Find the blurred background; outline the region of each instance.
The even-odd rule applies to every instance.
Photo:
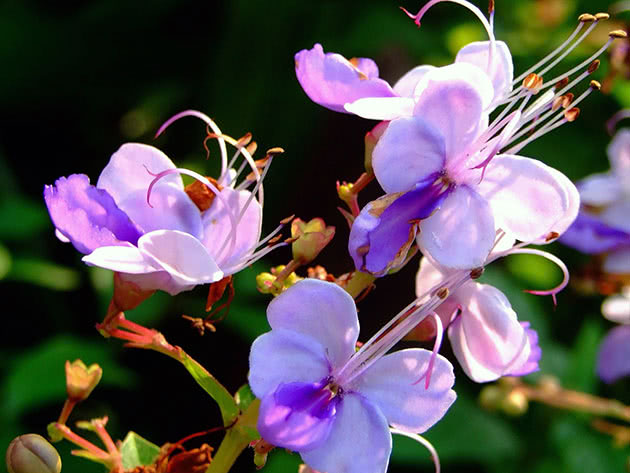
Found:
[[[0,331],[0,443],[3,451],[14,436],[32,431],[45,435],[46,425],[57,418],[65,397],[64,361],[78,359],[103,366],[103,380],[88,400],[75,410],[70,422],[109,415],[108,430],[116,440],[132,430],[159,445],[221,424],[216,406],[178,364],[156,353],[123,348],[120,341],[102,339],[93,326],[103,318],[112,289],[111,273],[84,266],[73,247],[56,240],[42,198],[43,186],[71,173],[86,173],[94,183],[113,152],[126,141],[156,144],[179,165],[211,174],[216,168],[217,149],[207,162],[203,148],[204,124],[189,118],[178,122],[156,141],[152,138],[159,125],[176,112],[193,107],[210,115],[226,134],[238,137],[251,130],[261,150],[281,145],[287,152],[275,161],[266,181],[265,227],[268,232],[290,213],[306,219],[320,216],[337,228],[337,236],[316,261],[336,275],[349,271],[353,265],[346,249],[348,228],[337,210],[336,180],[354,181],[363,170],[363,136],[375,123],[321,108],[308,99],[295,79],[293,54],[320,41],[326,51],[375,58],[383,77],[392,83],[416,64],[447,65],[461,46],[486,35],[469,11],[447,2],[431,10],[419,30],[397,7],[417,11],[422,2],[380,0],[296,2],[166,0],[144,1],[110,0],[92,1],[0,0],[0,14],[0,271],[4,325]],[[425,435],[439,451],[444,472],[619,473],[628,467],[629,448],[614,448],[610,437],[592,429],[591,418],[534,404],[519,418],[482,410],[477,401],[481,386],[471,383],[458,368],[456,387],[459,399],[443,421]],[[560,272],[543,260],[517,256],[491,266],[484,278],[506,292],[522,320],[530,320],[539,333],[543,352],[542,373],[555,376],[565,387],[630,402],[629,379],[607,386],[597,379],[594,369],[598,343],[612,325],[600,316],[601,295],[582,293],[571,287],[561,293],[555,311],[551,300],[523,293],[523,289],[550,287],[560,281]],[[269,298],[255,291],[255,274],[290,260],[290,249],[283,248],[236,276],[236,297],[229,315],[216,332],[200,337],[180,315],[204,316],[206,286],[173,298],[159,293],[128,314],[129,319],[160,329],[171,343],[181,345],[233,392],[246,381],[249,345],[256,336],[268,330],[264,310]],[[617,110],[630,106],[630,84],[620,75],[605,94],[593,94],[583,105],[579,120],[529,145],[522,153],[559,168],[574,180],[608,168],[604,122]],[[517,73],[548,53],[571,33],[579,13],[608,10],[607,0],[496,0],[495,34],[511,47]],[[418,263],[415,259],[400,273],[378,281],[377,287],[359,307],[363,341],[414,297],[414,278]],[[390,472],[433,472],[428,454],[414,442],[396,439]],[[600,27],[554,71],[562,72],[585,58],[607,40],[606,32],[621,27],[630,16],[622,13]],[[58,444],[66,473],[103,472],[103,467],[71,456],[66,442]],[[298,455],[274,450],[264,472],[292,472],[300,462]],[[579,275],[589,258],[556,244],[551,247]],[[245,451],[233,472],[255,472],[251,451]],[[361,196],[361,205],[381,193],[375,182]],[[602,80],[612,71],[606,55],[595,78]],[[217,446],[222,434],[203,439]]]

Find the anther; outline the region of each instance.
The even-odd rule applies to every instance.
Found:
[[[240,148],[249,144],[252,139],[253,135],[252,136],[251,132],[247,132],[245,135],[238,139],[235,145],[235,147]]]
[[[530,73],[523,81],[523,87],[528,90],[534,94],[538,93],[538,92],[542,86],[543,82],[542,76],[540,76],[534,73]]]
[[[479,279],[482,275],[484,271],[484,267],[478,267],[471,270],[470,275],[471,279]]]
[[[295,217],[295,215],[292,215],[280,220],[280,224],[285,225],[291,222]]]
[[[594,15],[597,20],[606,20],[610,18],[610,15],[607,13],[603,12],[599,12]]]
[[[614,30],[608,33],[609,37],[614,38],[626,38],[628,35],[626,31],[619,29],[618,30]]]
[[[274,147],[268,150],[267,149],[266,155],[269,156],[275,156],[275,155],[284,153],[284,149],[280,147]]]
[[[587,23],[592,22],[597,20],[596,16],[588,13],[583,13],[585,14],[581,14],[578,18],[578,21],[585,23]]]
[[[574,107],[570,109],[569,109],[564,112],[564,117],[568,122],[572,122],[576,120],[578,117],[580,113],[580,109],[578,107]]]
[[[443,287],[439,289],[436,294],[439,298],[443,300],[447,298],[449,294],[449,290],[447,287]]]
[[[281,234],[278,235],[272,238],[267,242],[267,246],[272,246],[283,238],[283,235]]]
[[[589,74],[591,74],[596,71],[599,67],[600,63],[600,59],[596,59],[589,65],[587,70]]]
[[[601,83],[595,80],[591,80],[589,85],[590,85],[591,88],[595,90],[600,90],[602,86]]]
[[[489,0],[488,9],[488,14],[490,14],[494,12],[495,8],[495,1],[493,0]]]
[[[568,93],[564,95],[564,99],[562,103],[562,107],[566,109],[570,106],[574,99],[574,94],[570,92],[568,92]]]
[[[555,89],[558,90],[564,88],[569,82],[569,77],[565,77],[555,84]]]
[[[549,242],[559,237],[559,233],[554,231],[551,231],[545,238],[545,242]]]

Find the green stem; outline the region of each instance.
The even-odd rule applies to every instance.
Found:
[[[247,446],[249,445],[250,441],[249,437],[245,437],[235,429],[230,429],[223,439],[206,472],[207,473],[227,473],[231,468],[238,457]]]

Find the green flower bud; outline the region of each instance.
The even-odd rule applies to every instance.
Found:
[[[500,404],[503,400],[505,396],[504,390],[499,387],[495,385],[489,385],[482,389],[479,395],[479,402],[481,406],[485,409],[490,410],[496,410]]]
[[[43,437],[37,434],[25,434],[14,439],[10,444],[6,453],[6,464],[9,473],[60,473],[62,464],[59,455],[53,446]]]
[[[512,391],[505,398],[501,404],[502,410],[507,414],[511,416],[520,416],[526,413],[528,409],[528,399],[526,395],[521,392],[517,391]]]
[[[262,272],[256,276],[256,282],[257,290],[263,294],[267,294],[271,293],[273,288],[273,284],[276,278],[274,275],[268,272]]]
[[[97,364],[93,364],[88,368],[79,358],[73,362],[66,361],[65,367],[66,375],[66,383],[68,396],[72,401],[79,402],[85,400],[99,383],[102,376],[102,368]]]

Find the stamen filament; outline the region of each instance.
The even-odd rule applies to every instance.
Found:
[[[429,441],[423,437],[418,434],[408,432],[394,428],[390,428],[391,433],[404,436],[416,441],[426,448],[429,452],[432,458],[435,468],[435,473],[440,473],[441,470],[439,457],[437,451]]]
[[[176,121],[183,117],[190,116],[196,117],[202,120],[211,128],[218,138],[221,156],[221,176],[225,173],[227,166],[227,152],[224,138],[221,131],[214,121],[210,119],[207,115],[195,110],[186,110],[175,115],[170,118],[160,127],[156,133],[155,138],[161,135],[163,131]]]
[[[425,389],[428,389],[430,385],[430,381],[436,357],[438,353],[442,343],[443,335],[443,327],[440,316],[433,312],[429,315],[433,318],[436,325],[436,336],[433,349],[431,355],[427,368],[425,372],[417,381],[413,383],[414,385],[425,379]]]

